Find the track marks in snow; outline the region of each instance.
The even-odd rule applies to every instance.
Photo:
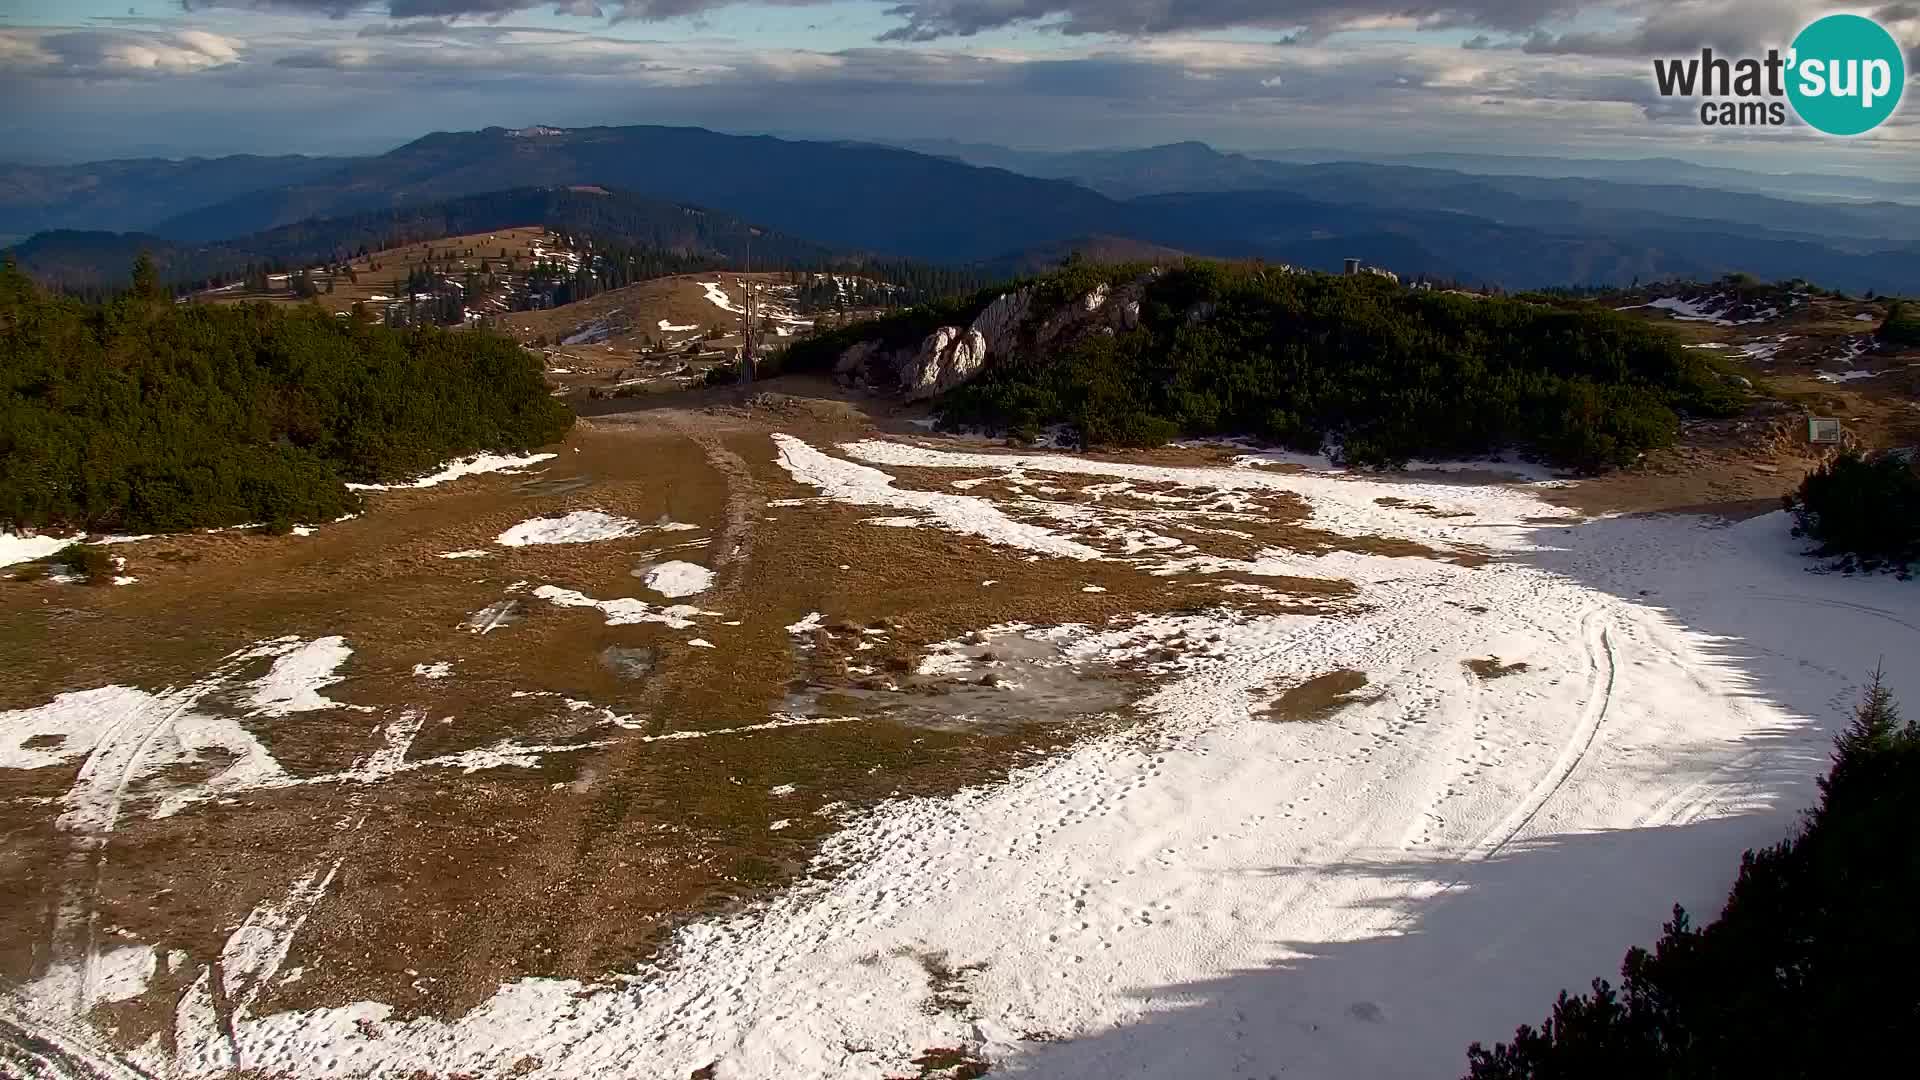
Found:
[[[1534,821],[1546,804],[1558,794],[1591,750],[1612,704],[1618,666],[1605,610],[1595,606],[1581,616],[1581,636],[1588,669],[1588,693],[1578,721],[1548,773],[1511,815],[1474,849],[1473,858],[1485,860],[1496,856]]]

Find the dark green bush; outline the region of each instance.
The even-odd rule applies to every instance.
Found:
[[[1876,677],[1839,744],[1818,805],[1798,834],[1768,849],[1746,852],[1725,910],[1717,920],[1698,930],[1679,907],[1652,951],[1636,947],[1625,956],[1618,989],[1596,979],[1589,994],[1561,995],[1542,1027],[1521,1026],[1510,1043],[1468,1049],[1468,1080],[1578,1080],[1789,1077],[1808,1078],[1916,1075],[1920,1060],[1912,1035],[1920,1006],[1913,975],[1920,960],[1920,924],[1913,917],[1920,873],[1920,725],[1901,723],[1891,696]]]
[[[1140,445],[1182,434],[1257,434],[1305,452],[1329,448],[1354,465],[1394,465],[1415,457],[1481,453],[1517,444],[1557,463],[1592,471],[1630,463],[1648,449],[1669,444],[1678,430],[1679,411],[1722,415],[1738,408],[1740,400],[1697,353],[1687,351],[1663,329],[1590,303],[1562,301],[1546,304],[1408,290],[1373,275],[1342,277],[1196,261],[1149,282],[1142,302],[1142,329],[1115,338],[1093,337],[1050,356],[997,365],[938,402],[943,424],[1025,430],[1060,422],[1075,425],[1089,444]],[[1042,282],[1039,294],[1058,299],[1082,294],[1107,267],[1070,271],[1086,277],[1056,288]],[[917,331],[941,324],[929,314],[906,313]],[[855,326],[835,352],[863,336]]]
[[[88,584],[99,585],[109,583],[114,575],[114,562],[111,556],[101,547],[82,544],[72,544],[60,550],[47,561],[51,564],[62,566]]]
[[[1878,331],[1881,341],[1892,345],[1904,347],[1920,347],[1920,308],[1903,301],[1893,301],[1889,306],[1888,313]]]
[[[426,470],[450,457],[479,450],[518,450],[553,441],[571,426],[571,412],[549,397],[539,364],[506,338],[482,332],[399,331],[331,317],[316,308],[227,307],[171,304],[133,296],[98,305],[38,293],[17,271],[0,269],[0,522],[12,527],[165,530],[256,522],[329,520],[358,507],[343,481],[388,481]]]
[[[1839,558],[1867,570],[1883,566],[1902,567],[1920,559],[1920,476],[1903,456],[1888,454],[1871,459],[1848,451],[1807,476],[1797,493],[1786,501],[1797,521],[1795,534],[1818,542],[1817,554]]]

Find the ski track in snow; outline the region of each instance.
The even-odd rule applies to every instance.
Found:
[[[1776,841],[1811,797],[1832,730],[1874,657],[1920,647],[1920,590],[1888,579],[1809,575],[1779,513],[1727,526],[1679,516],[1539,523],[1560,515],[1523,488],[1414,484],[1237,469],[1173,469],[1038,455],[970,455],[871,441],[845,447],[862,465],[777,436],[780,463],[831,499],[910,512],[919,520],[1057,558],[1107,557],[1053,531],[1011,520],[984,497],[897,489],[877,464],[1013,469],[1303,495],[1319,529],[1490,547],[1512,558],[1483,567],[1340,552],[1299,560],[1356,583],[1359,602],[1337,615],[1170,614],[1091,626],[985,628],[988,640],[1018,635],[1052,643],[1068,662],[1150,664],[1166,679],[1141,705],[1148,722],[951,796],[891,800],[825,841],[817,874],[743,912],[683,925],[658,967],[597,982],[523,978],[460,1018],[399,1017],[382,1002],[255,1017],[247,1007],[332,879],[325,866],[255,912],[227,943],[239,1004],[223,1030],[201,977],[176,1010],[177,1075],[223,1077],[237,1066],[318,1077],[467,1072],[496,1077],[531,1057],[531,1077],[680,1076],[713,1064],[716,1078],[894,1077],[930,1047],[963,1047],[1008,1076],[1434,1076],[1458,1072],[1468,1041],[1498,1039],[1545,1014],[1556,991],[1614,971],[1626,946],[1651,939],[1677,899],[1703,920],[1723,901],[1743,848]],[[1368,676],[1357,702],[1321,722],[1278,722],[1253,715],[1281,689],[1338,669]],[[640,622],[699,616],[545,587],[534,596]],[[389,724],[390,762],[375,752],[366,770],[399,769],[419,716]],[[1440,520],[1373,502],[1386,493],[1474,515]],[[924,956],[961,973],[935,1009]],[[932,673],[973,678],[961,649],[937,647]],[[1527,669],[1483,680],[1462,665],[1489,656]],[[777,716],[766,725],[683,737],[738,734],[815,721]],[[787,629],[801,636],[823,623],[818,612]],[[285,692],[270,699],[288,709],[311,699]],[[64,1027],[56,1052],[82,1054]]]

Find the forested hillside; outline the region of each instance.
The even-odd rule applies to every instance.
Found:
[[[1049,424],[1069,424],[1091,445],[1153,445],[1181,435],[1254,435],[1304,451],[1328,450],[1355,464],[1392,464],[1419,457],[1471,454],[1517,445],[1556,463],[1588,470],[1618,466],[1674,439],[1681,413],[1722,413],[1737,407],[1738,396],[1699,353],[1688,351],[1662,329],[1589,303],[1543,298],[1504,299],[1407,289],[1375,275],[1346,277],[1194,260],[1170,272],[1078,264],[1035,283],[1026,333],[1097,289],[1138,291],[1138,329],[1064,335],[1044,348],[1020,348],[936,402],[943,423],[1032,433]],[[860,339],[883,340],[889,348],[979,316],[998,290],[935,308],[920,309],[796,346],[788,362],[794,368],[824,368]]]
[[[485,332],[396,331],[331,317],[314,307],[173,305],[148,272],[137,276],[133,293],[100,305],[42,293],[15,267],[0,268],[0,525],[136,531],[332,519],[358,505],[343,482],[390,480],[424,471],[450,457],[482,450],[520,450],[555,440],[572,425],[572,413],[548,396],[539,365],[511,341]]]
[[[136,231],[197,208],[264,188],[316,181],[348,164],[348,158],[234,155],[225,157],[176,160],[160,158],[110,160],[68,165],[0,164],[0,234],[30,234],[41,231],[80,228]]]
[[[621,248],[624,255],[643,254],[659,274],[686,272],[740,260],[752,226],[731,214],[600,189],[525,188],[302,222],[218,243],[194,245],[141,233],[55,232],[32,237],[13,251],[24,270],[43,283],[79,290],[118,286],[130,261],[144,251],[153,257],[166,284],[193,286],[241,277],[249,268],[279,271],[311,266],[420,242],[526,226],[539,226],[592,239],[596,245]],[[753,248],[766,265],[826,265],[836,254],[824,246],[768,230],[754,230]]]
[[[84,295],[102,295],[122,286],[126,265],[144,253],[154,261],[162,283],[177,291],[241,281],[251,273],[286,272],[338,262],[407,245],[528,226],[542,226],[596,255],[589,272],[596,292],[656,277],[743,266],[750,251],[754,267],[769,270],[856,272],[901,286],[907,299],[935,296],[984,284],[995,270],[936,266],[842,250],[756,226],[728,213],[598,188],[522,188],[293,224],[219,243],[180,244],[152,234],[60,231],[33,236],[9,252],[29,275],[41,284]]]

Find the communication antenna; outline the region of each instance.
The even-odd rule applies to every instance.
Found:
[[[751,384],[754,378],[755,366],[754,340],[755,316],[753,285],[751,278],[751,240],[760,231],[750,226],[745,243],[745,277],[743,282],[745,294],[746,324],[741,366],[743,383]]]

